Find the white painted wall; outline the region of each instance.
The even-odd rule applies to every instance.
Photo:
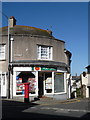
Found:
[[[67,73],[66,74],[66,86],[67,94],[67,98],[71,98],[71,75]]]
[[[86,97],[87,99],[89,96],[89,88],[87,86],[90,85],[90,74],[86,74],[85,78],[82,73],[81,75],[82,81],[82,85],[86,85]]]

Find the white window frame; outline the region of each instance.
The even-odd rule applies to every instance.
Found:
[[[51,93],[47,93],[45,87],[46,84],[45,83],[45,79],[44,79],[43,83],[44,81],[43,86],[44,84],[44,95],[49,95],[54,94],[54,72],[52,72],[52,92]],[[45,75],[43,76],[45,77]]]
[[[60,72],[60,73],[63,73],[64,74],[64,91],[63,92],[58,92],[56,93],[54,92],[54,94],[64,94],[67,93],[67,90],[66,89],[68,88],[66,87],[66,72],[65,71],[60,71],[58,73]],[[53,72],[53,74],[57,72]],[[55,81],[53,80],[53,84]],[[54,89],[54,85],[53,85],[53,89]],[[54,75],[53,75],[54,76]],[[54,91],[54,90],[53,91]]]
[[[0,44],[0,52],[1,56],[0,54],[0,60],[5,60],[5,53],[6,45],[4,44]]]
[[[59,71],[59,72],[64,74],[64,91],[63,92],[59,92],[55,93],[54,90],[54,81],[55,83],[54,78],[54,74],[57,72],[52,72],[52,93],[47,93],[45,89],[45,79],[44,82],[44,95],[50,95],[54,94],[55,95],[62,94],[66,94],[67,93],[67,89],[66,76],[66,71]]]
[[[41,60],[52,60],[52,52],[53,54],[52,50],[52,46],[39,45],[37,47],[37,58]],[[46,48],[47,50],[47,56],[46,54],[47,58],[42,58],[42,48]],[[46,51],[45,50],[45,52],[46,52]]]
[[[16,72],[18,72],[21,71],[19,72],[26,71],[31,71],[32,73],[32,71],[31,67],[14,67],[13,76],[13,96],[25,96],[23,95],[16,95]],[[36,72],[36,86],[37,84],[36,89],[36,93],[34,94],[29,93],[29,96],[38,96],[38,71],[34,71]]]

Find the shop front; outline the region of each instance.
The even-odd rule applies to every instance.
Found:
[[[28,82],[30,83],[29,86],[29,96],[40,97],[44,96],[53,97],[55,95],[62,94],[66,94],[66,71],[58,70],[58,68],[42,67],[14,67],[13,72],[13,96],[24,96],[24,83]]]

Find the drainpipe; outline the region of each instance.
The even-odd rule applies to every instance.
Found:
[[[13,47],[13,43],[14,39],[12,36],[10,39],[10,64],[11,68],[10,81],[10,90],[11,88],[10,93],[10,98],[13,99],[13,71],[12,62],[13,50],[12,51]]]
[[[10,34],[9,21],[9,17],[8,19],[8,76],[7,89],[7,99],[10,99]]]
[[[7,92],[8,90],[7,94],[7,98],[10,99],[11,98],[12,100],[13,96],[13,74],[12,61],[12,53],[13,55],[12,51],[13,47],[12,49],[13,41],[14,39],[11,37],[10,32],[10,28],[13,28],[16,24],[16,18],[15,20],[14,16],[10,16],[12,17],[8,18],[8,88]]]

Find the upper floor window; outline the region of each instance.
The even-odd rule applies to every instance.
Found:
[[[38,59],[47,60],[52,60],[52,47],[50,46],[38,45],[38,51],[37,49],[38,53],[37,51],[38,55]]]
[[[0,45],[0,60],[5,60],[5,46],[7,45],[1,44]]]

